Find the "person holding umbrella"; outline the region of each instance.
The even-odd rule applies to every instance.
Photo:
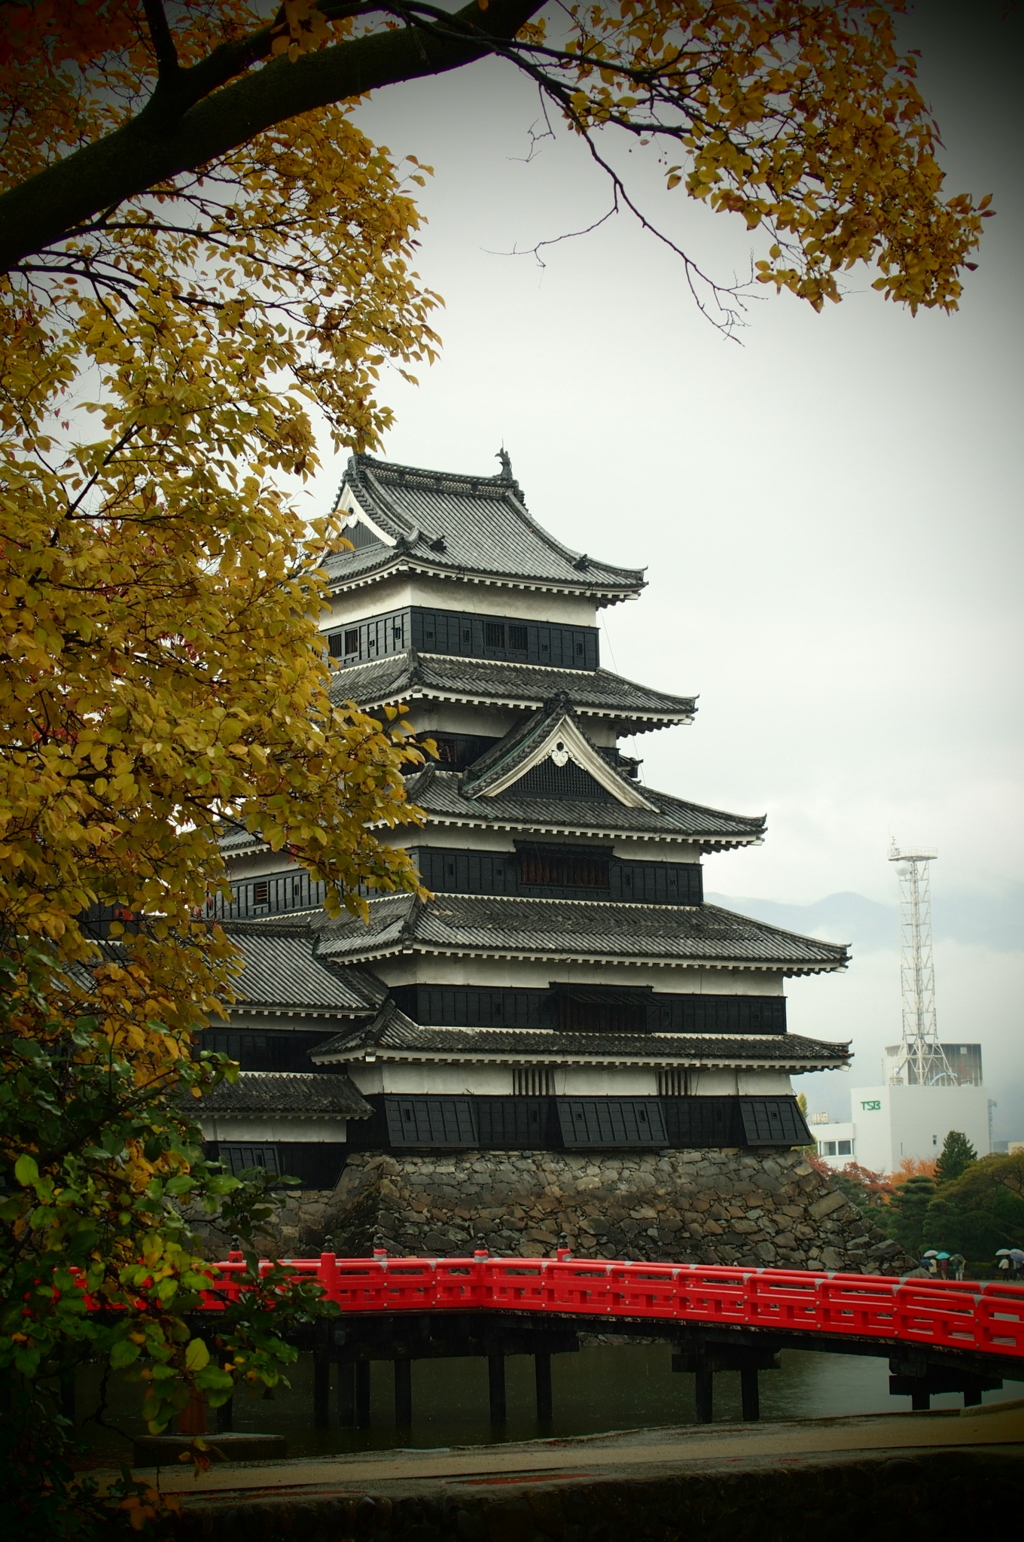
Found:
[[[936,1255],[936,1260],[939,1276],[943,1279],[949,1278],[949,1263],[951,1255],[943,1251],[939,1251]]]
[[[939,1256],[936,1250],[930,1249],[922,1254],[921,1264],[926,1270],[929,1276],[933,1278],[937,1277],[939,1272],[937,1260]]]
[[[949,1269],[954,1280],[962,1281],[964,1277],[964,1272],[966,1260],[962,1254],[954,1253],[949,1260]]]

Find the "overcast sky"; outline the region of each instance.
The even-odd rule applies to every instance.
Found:
[[[906,19],[904,44],[922,49],[921,83],[944,132],[949,191],[993,192],[996,207],[959,315],[910,316],[885,303],[858,274],[844,303],[818,315],[794,299],[758,292],[739,345],[725,341],[695,311],[677,258],[623,215],[588,236],[547,247],[543,269],[531,257],[501,255],[588,225],[607,207],[608,189],[580,146],[564,133],[526,160],[538,102],[513,69],[494,63],[381,93],[359,113],[364,128],[397,155],[413,153],[436,169],[419,203],[428,217],[419,267],[426,282],[445,296],[443,357],[414,390],[392,377],[383,390],[399,417],[385,453],[405,463],[488,474],[504,441],[533,513],[565,541],[609,561],[649,568],[643,599],[605,612],[603,661],[625,675],[701,699],[696,725],[637,740],[649,784],[717,807],[770,815],[765,847],[708,860],[709,890],[802,906],[845,891],[893,906],[897,881],[885,857],[889,836],[936,844],[938,1013],[942,1037],[982,1042],[999,1137],[1024,1138],[1021,733],[1021,150],[1022,17],[999,0],[976,0],[968,7],[928,0]],[[858,944],[847,975],[792,983],[791,1027],[855,1043],[857,1085],[877,1080],[881,1046],[900,1035],[899,974],[894,914],[890,945],[877,927],[858,940],[856,917],[833,939]],[[752,240],[740,224],[663,190],[654,165],[640,152],[620,158],[644,207],[704,266],[724,280],[749,270]],[[843,1112],[850,1080],[839,1075],[806,1079],[810,1104]],[[333,496],[342,462],[330,463],[317,496]]]

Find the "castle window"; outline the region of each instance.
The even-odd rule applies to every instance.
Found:
[[[498,647],[503,648],[505,644],[505,626],[501,623],[487,622],[485,626],[485,642],[488,647]]]
[[[526,1097],[542,1097],[553,1096],[555,1091],[554,1080],[554,1069],[550,1067],[525,1067],[513,1069],[513,1092],[515,1096]]]
[[[276,1175],[280,1173],[277,1146],[271,1145],[231,1144],[219,1143],[218,1159],[235,1178],[247,1170],[255,1168]]]
[[[359,633],[358,629],[345,630],[344,637],[344,652],[346,657],[359,653]]]
[[[528,630],[525,625],[509,624],[509,648],[525,652],[528,648]]]
[[[254,907],[266,906],[269,902],[270,894],[270,885],[269,880],[262,880],[254,883],[252,887],[252,903]]]
[[[657,1087],[659,1096],[666,1097],[680,1097],[689,1095],[689,1083],[688,1072],[682,1067],[672,1067],[661,1070],[657,1073]]]
[[[520,851],[520,882],[524,885],[543,887],[572,887],[594,889],[608,889],[610,882],[609,858],[602,854],[575,853],[541,848],[525,848]]]

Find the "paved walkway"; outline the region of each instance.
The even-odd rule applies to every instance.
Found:
[[[505,1485],[554,1484],[627,1477],[634,1479],[763,1468],[781,1463],[803,1465],[896,1453],[903,1455],[986,1449],[1024,1461],[1024,1399],[964,1409],[799,1420],[758,1424],[660,1428],[566,1439],[432,1450],[403,1450],[246,1464],[218,1464],[197,1476],[179,1466],[137,1471],[152,1477],[163,1491],[180,1493],[187,1506],[261,1503],[269,1499],[305,1502],[368,1491],[459,1486],[464,1489]]]

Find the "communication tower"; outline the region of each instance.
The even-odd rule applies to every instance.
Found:
[[[895,1055],[889,1050],[888,1080],[890,1084],[923,1085],[957,1085],[958,1079],[937,1036],[931,925],[929,864],[937,858],[937,850],[917,844],[901,849],[893,838],[890,844],[889,860],[896,863],[900,887],[902,1017],[902,1042]]]

